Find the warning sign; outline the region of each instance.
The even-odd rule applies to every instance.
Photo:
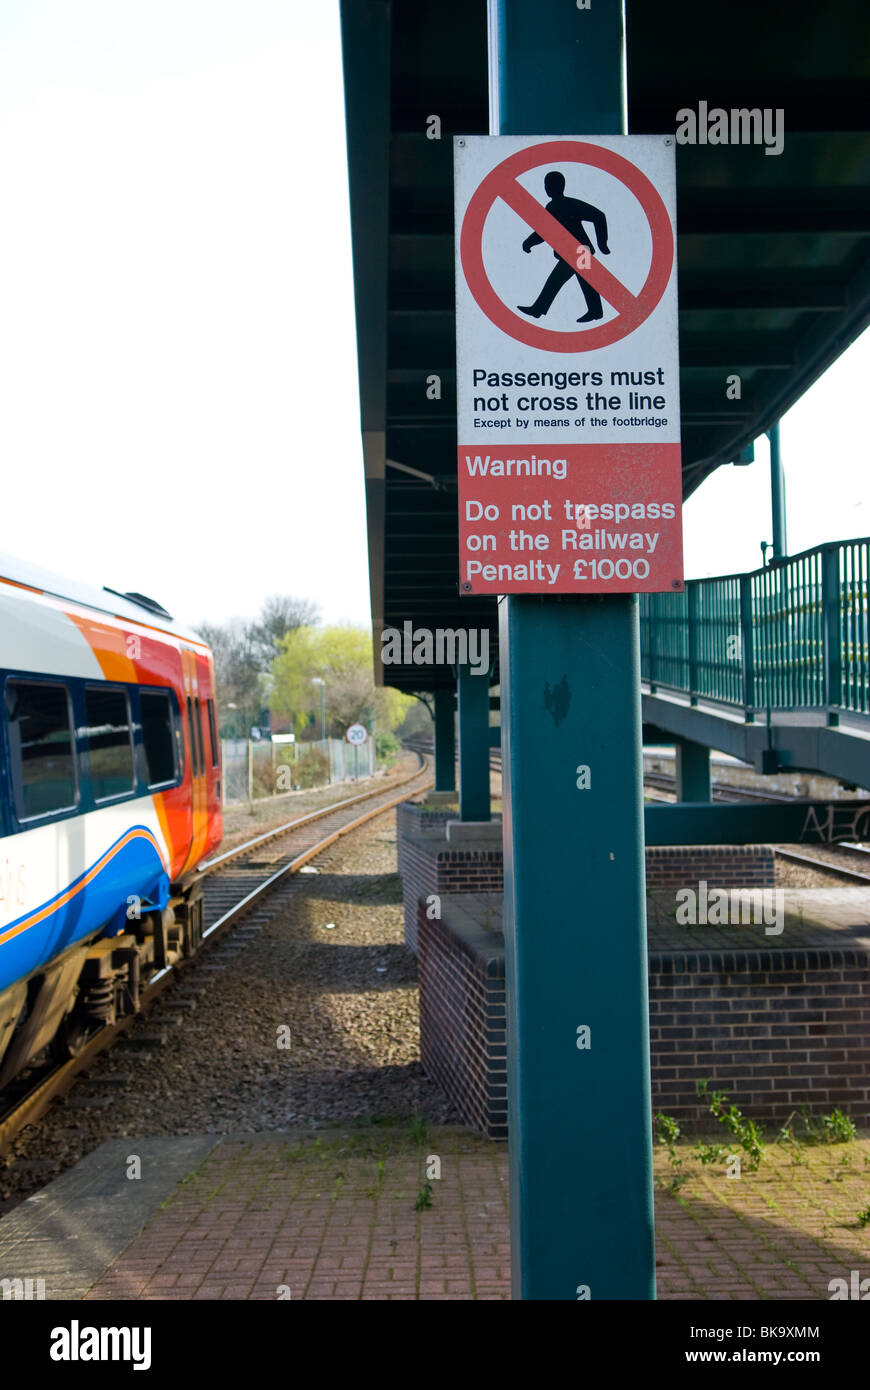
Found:
[[[471,137],[455,141],[457,379],[461,593],[628,592],[682,589],[681,494],[675,245],[675,178],[673,136],[559,138]]]

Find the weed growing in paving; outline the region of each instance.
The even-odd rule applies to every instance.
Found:
[[[806,1165],[807,1159],[803,1147],[795,1135],[793,1126],[787,1121],[781,1128],[779,1132],[777,1142],[785,1151],[790,1153],[793,1165]]]
[[[857,1223],[859,1227],[863,1228],[870,1225],[870,1205],[857,1214]]]
[[[705,1144],[699,1141],[694,1148],[694,1152],[702,1164],[711,1165],[724,1161],[730,1156],[727,1147],[717,1144]]]
[[[699,1098],[709,1101],[710,1113],[725,1126],[749,1158],[749,1171],[756,1171],[764,1154],[761,1129],[752,1120],[745,1117],[737,1105],[729,1104],[727,1093],[723,1091],[708,1092],[709,1080],[702,1080],[697,1083],[697,1091]]]
[[[432,1185],[427,1181],[423,1185],[415,1201],[415,1210],[419,1211],[432,1208],[433,1204],[432,1195]]]
[[[809,1106],[805,1104],[790,1115],[780,1129],[777,1142],[792,1152],[792,1162],[798,1164],[806,1162],[802,1144],[821,1145],[849,1143],[857,1137],[856,1127],[851,1119],[839,1109],[834,1109],[830,1114],[812,1115]],[[852,1160],[847,1154],[840,1159],[842,1164],[848,1167]],[[845,1176],[841,1173],[834,1179],[840,1181]]]
[[[428,1132],[428,1127],[426,1119],[420,1115],[411,1116],[408,1126],[410,1138],[413,1143],[421,1144],[425,1143]]]
[[[370,1197],[375,1197],[379,1196],[382,1190],[385,1176],[385,1158],[379,1158],[376,1163],[376,1181],[375,1185],[366,1189],[366,1195]]]
[[[672,1171],[671,1179],[668,1184],[668,1190],[676,1196],[682,1186],[688,1179],[688,1174],[683,1172],[683,1161],[675,1148],[681,1132],[679,1124],[672,1118],[660,1112],[655,1115],[655,1130],[658,1143],[667,1148]]]
[[[816,1122],[811,1115],[808,1106],[803,1106],[801,1110],[807,1129],[818,1133],[819,1142],[828,1143],[848,1143],[857,1137],[856,1127],[852,1120],[837,1108],[829,1115],[821,1115]]]
[[[839,1109],[814,1117],[806,1104],[790,1115],[779,1131],[777,1141],[792,1157],[793,1164],[801,1165],[807,1162],[803,1144],[824,1145],[849,1143],[857,1137],[856,1125]],[[748,1171],[757,1171],[765,1154],[762,1128],[744,1114],[738,1106],[730,1103],[726,1091],[709,1091],[709,1080],[702,1080],[697,1083],[698,1098],[708,1101],[710,1113],[725,1127],[748,1158]],[[676,1146],[681,1132],[678,1123],[671,1117],[660,1113],[655,1116],[655,1131],[658,1142],[667,1148],[672,1174],[667,1187],[675,1196],[689,1177]],[[741,1164],[738,1156],[726,1145],[698,1141],[691,1152],[703,1166],[726,1163],[729,1177],[739,1177]],[[839,1170],[831,1181],[843,1181],[851,1168],[853,1158],[848,1153],[841,1155]],[[796,1126],[801,1129],[801,1138],[796,1134]],[[862,1224],[870,1224],[869,1214]]]

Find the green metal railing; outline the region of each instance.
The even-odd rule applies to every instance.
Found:
[[[826,709],[834,723],[839,712],[870,713],[870,603],[868,597],[870,538],[827,544],[747,574],[688,581],[682,593],[640,594],[641,656],[643,678],[652,684],[688,693],[692,702],[707,699],[743,707],[748,719],[760,709]]]

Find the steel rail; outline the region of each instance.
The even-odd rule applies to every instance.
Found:
[[[845,878],[870,887],[870,875],[861,872],[844,866],[840,867],[828,860],[821,860],[791,850],[787,850],[774,846],[774,851],[777,857],[803,866],[812,868],[835,877]]]
[[[412,774],[393,781],[388,785],[333,803],[325,807],[268,830],[250,840],[198,865],[196,872],[206,875],[214,871],[218,867],[239,857],[251,849],[292,830],[326,817],[336,811],[386,793],[399,786],[403,786],[419,777],[425,769],[426,763],[425,757],[419,749],[412,749],[420,759],[420,767]]]

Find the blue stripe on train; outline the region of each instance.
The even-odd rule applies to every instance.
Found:
[[[44,965],[75,942],[94,934],[104,927],[117,931],[122,929],[126,920],[128,896],[135,896],[164,908],[169,898],[169,884],[156,840],[147,826],[131,826],[94,862],[101,865],[92,881],[85,883],[95,866],[91,865],[69,885],[46,902],[0,928],[0,991]],[[52,909],[46,917],[7,940],[1,940],[15,926],[38,914],[46,907]],[[75,890],[68,902],[60,903],[71,889]]]

